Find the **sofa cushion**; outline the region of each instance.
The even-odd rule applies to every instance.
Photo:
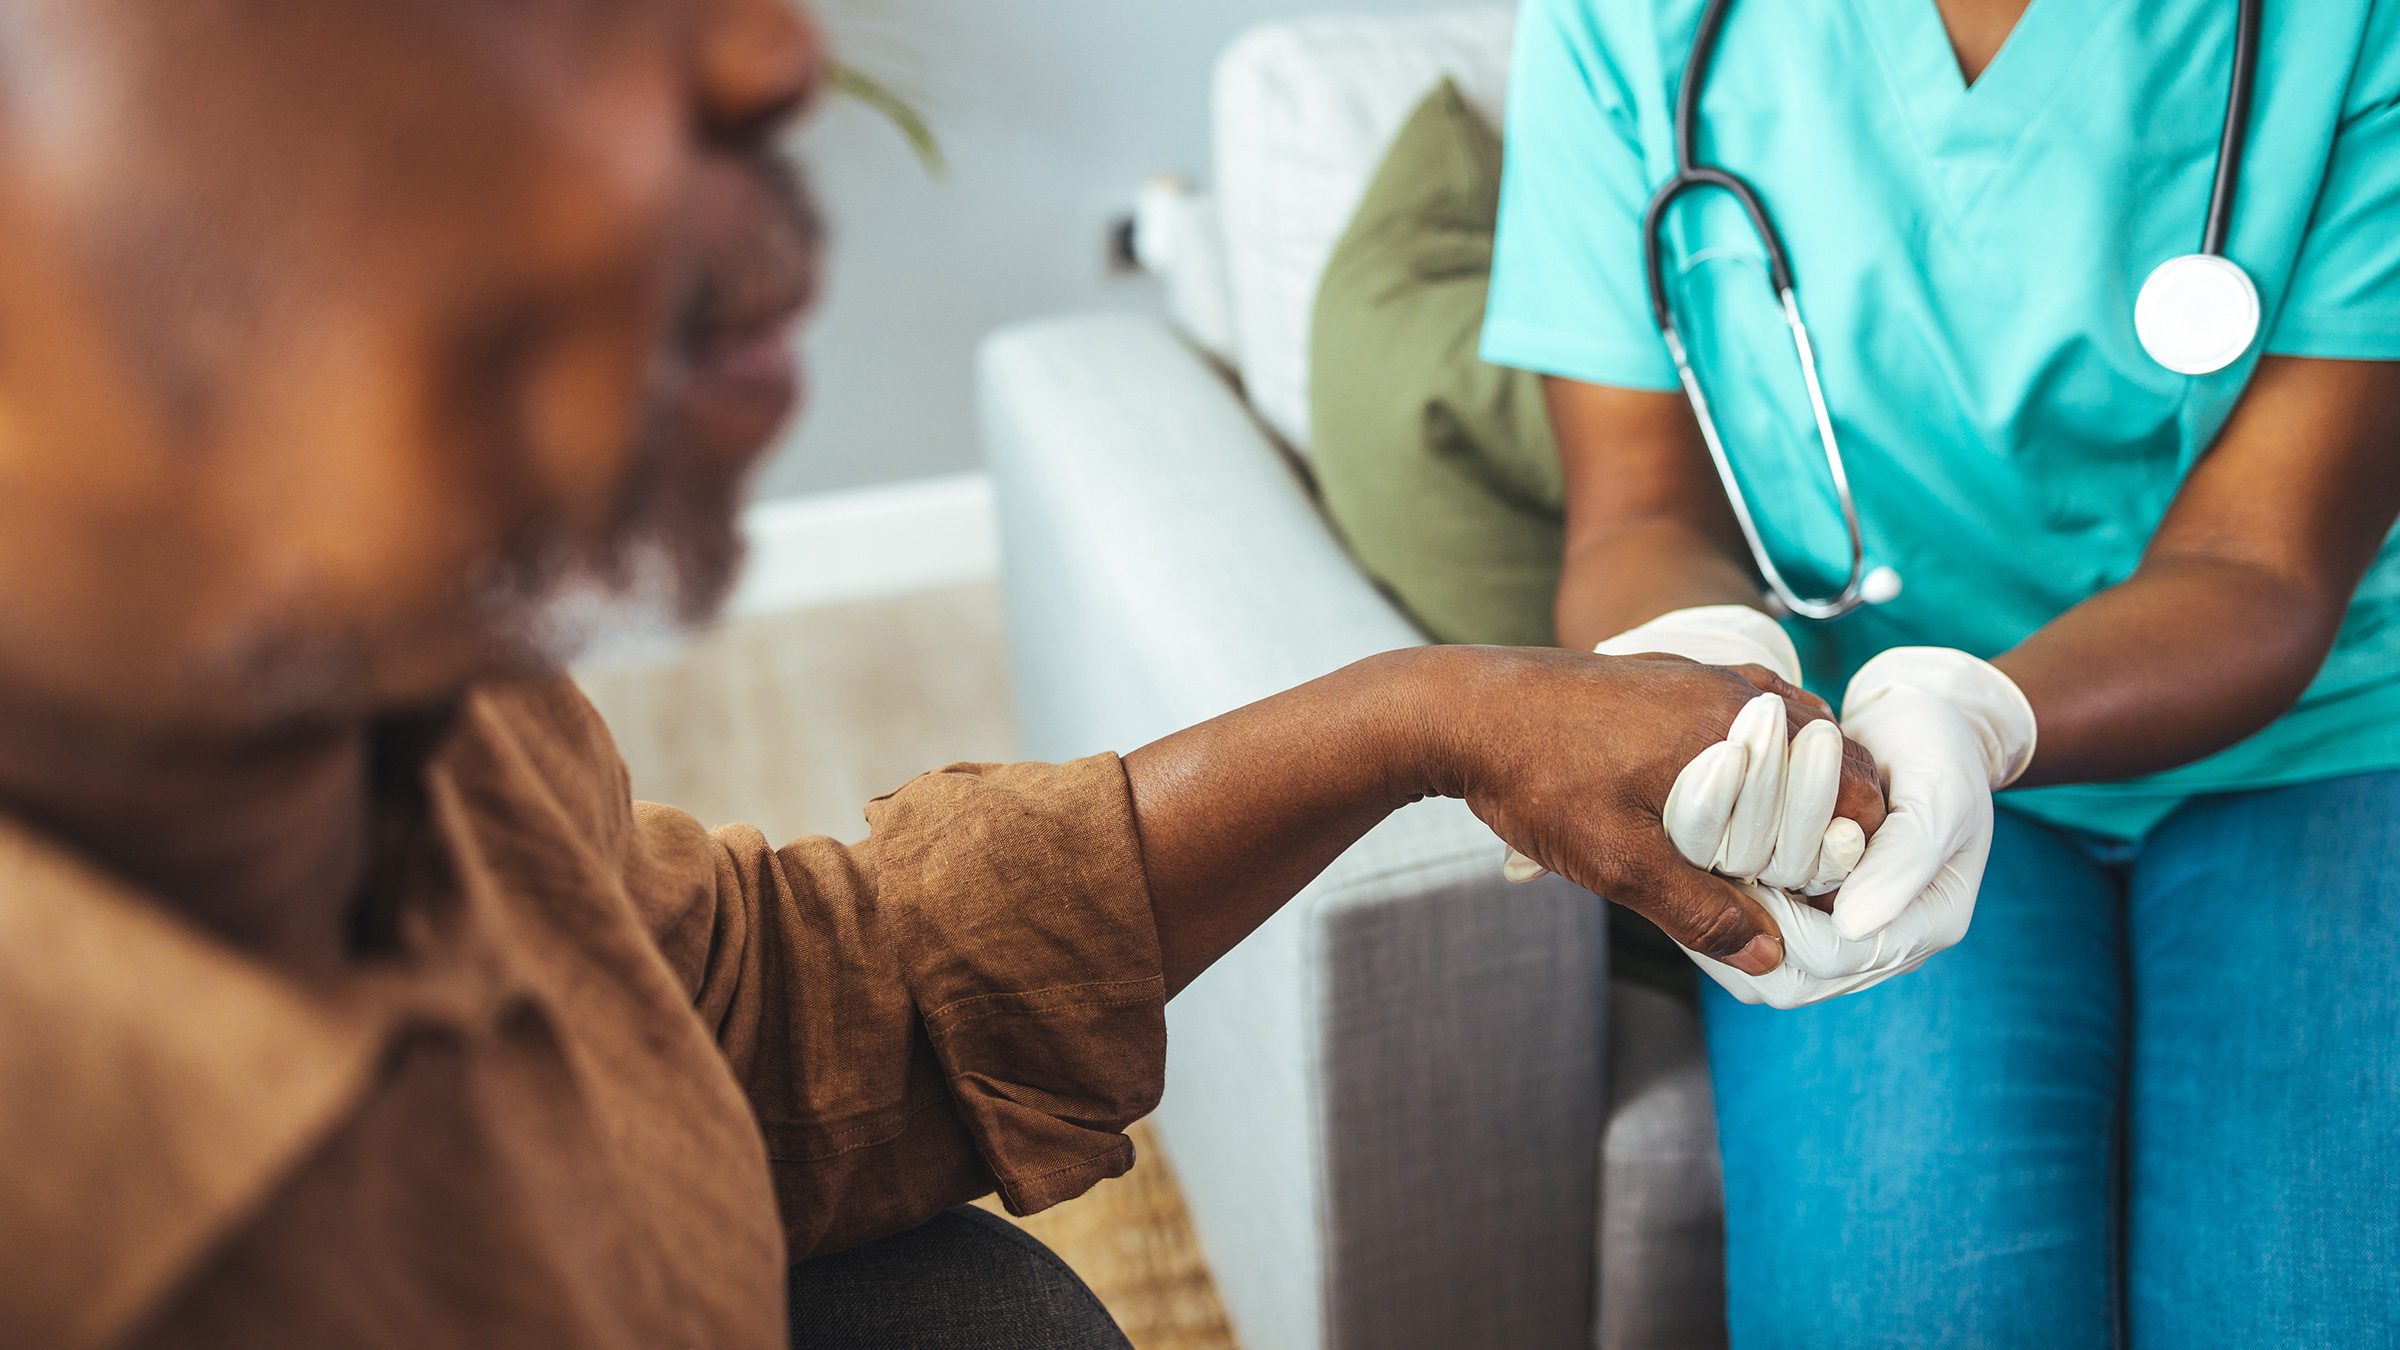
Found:
[[[1230,46],[1217,64],[1213,97],[1217,200],[1233,300],[1237,355],[1251,404],[1295,449],[1309,445],[1308,348],[1311,316],[1321,273],[1391,141],[1413,109],[1445,74],[1453,78],[1469,101],[1498,124],[1514,27],[1513,6],[1405,16],[1339,15],[1276,23],[1249,31]]]
[[[1324,506],[1361,563],[1438,641],[1525,646],[1555,645],[1552,615],[1563,550],[1561,474],[1538,375],[1487,365],[1476,356],[1492,262],[1502,159],[1499,135],[1445,79],[1401,130],[1324,273],[1311,334],[1312,459]]]

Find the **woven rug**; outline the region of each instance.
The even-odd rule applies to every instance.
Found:
[[[1084,1279],[1119,1322],[1137,1350],[1239,1350],[1195,1238],[1183,1198],[1153,1130],[1138,1124],[1131,1132],[1137,1151],[1137,1165],[1123,1177],[1104,1182],[1083,1196],[1026,1219],[1013,1220],[1044,1242]],[[986,1200],[985,1207],[1004,1215],[996,1200]]]

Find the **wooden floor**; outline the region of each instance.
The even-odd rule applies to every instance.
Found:
[[[747,821],[776,841],[816,833],[852,842],[864,836],[863,804],[927,769],[958,761],[1006,760],[1019,756],[1009,694],[1000,601],[996,585],[982,584],[886,600],[727,623],[674,655],[578,671],[578,678],[605,716],[629,765],[636,797],[676,804],[712,825]],[[1152,1133],[1135,1128],[1140,1161],[1131,1173],[1023,1223],[1079,1272],[1117,1317],[1138,1350],[1235,1350],[1236,1345],[1199,1251],[1180,1192]]]

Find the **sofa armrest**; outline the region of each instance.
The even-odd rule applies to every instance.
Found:
[[[1501,846],[1461,803],[1435,800],[1396,813],[1171,1006],[1169,1090],[1159,1118],[1228,1308],[1249,1348],[1578,1346],[1589,1336],[1605,1002],[1605,930],[1597,900],[1556,879],[1510,888],[1498,879]],[[1293,469],[1217,370],[1153,320],[1119,315],[1053,320],[1003,331],[985,345],[978,374],[987,452],[997,482],[1015,678],[1028,749],[1051,759],[1134,746],[1374,654],[1424,640],[1349,561]]]
[[[985,448],[997,484],[1012,641],[1028,746],[1038,755],[1063,757],[1131,746],[1305,682],[1363,657],[1426,641],[1357,569],[1328,528],[1293,464],[1276,449],[1221,373],[1161,323],[1138,316],[1108,314],[1045,321],[1004,330],[985,343],[978,372]]]

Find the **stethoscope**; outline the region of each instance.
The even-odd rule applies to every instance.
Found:
[[[1697,163],[1699,105],[1714,50],[1733,0],[1708,0],[1678,90],[1674,129],[1677,172],[1652,198],[1645,213],[1645,264],[1653,313],[1749,549],[1775,598],[1793,614],[1814,620],[1836,619],[1866,604],[1884,604],[1900,595],[1902,578],[1888,565],[1869,569],[1855,500],[1822,389],[1811,341],[1796,301],[1794,280],[1785,246],[1759,194],[1742,178],[1720,167]],[[1662,236],[1666,211],[1680,196],[1704,188],[1722,189],[1746,212],[1765,247],[1769,277],[1792,335],[1832,483],[1839,501],[1852,552],[1851,570],[1840,594],[1823,600],[1802,597],[1787,583],[1765,546],[1673,317],[1667,287]],[[2158,265],[2138,293],[2134,316],[2137,335],[2148,354],[2166,369],[2188,376],[2207,375],[2231,365],[2254,344],[2261,321],[2260,295],[2247,273],[2224,254],[2243,159],[2257,66],[2263,0],[2239,0],[2231,87],[2201,250]]]

